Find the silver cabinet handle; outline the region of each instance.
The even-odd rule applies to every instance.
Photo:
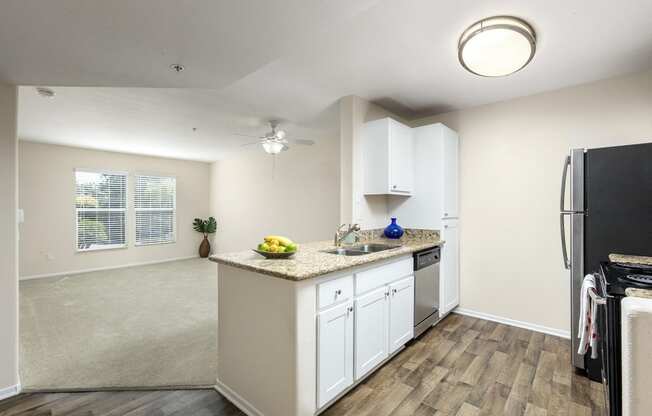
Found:
[[[397,185],[393,185],[392,188],[395,189],[397,188]]]
[[[446,225],[445,224],[444,228],[448,228],[450,226]]]
[[[394,296],[397,292],[397,289],[392,289],[392,293]]]
[[[339,289],[335,291],[335,295],[338,296],[342,294],[342,290],[340,289]]]
[[[348,311],[349,313],[353,312],[353,308],[351,305],[349,308],[348,306]]]
[[[445,214],[443,215],[447,217],[449,214],[447,213],[443,213]]]

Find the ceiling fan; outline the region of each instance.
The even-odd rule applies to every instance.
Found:
[[[271,120],[269,123],[271,130],[262,136],[257,136],[235,133],[234,134],[238,136],[255,138],[260,139],[255,142],[243,144],[242,146],[261,145],[265,152],[269,154],[275,155],[283,151],[288,150],[290,144],[305,145],[312,145],[316,142],[312,140],[300,139],[287,139],[285,131],[278,128],[279,124],[278,120]]]

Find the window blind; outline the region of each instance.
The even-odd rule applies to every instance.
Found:
[[[77,250],[82,251],[115,248],[126,247],[126,209],[127,175],[122,173],[112,173],[77,170],[75,171],[76,191],[75,199],[77,234]]]
[[[136,226],[136,245],[144,245],[170,243],[175,241],[176,237],[176,178],[171,177],[144,175],[136,175],[135,202]]]

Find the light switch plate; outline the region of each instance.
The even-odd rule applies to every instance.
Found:
[[[18,209],[17,212],[17,220],[18,224],[20,224],[24,223],[24,210],[22,209]]]

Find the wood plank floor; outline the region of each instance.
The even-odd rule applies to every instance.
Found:
[[[451,315],[441,322],[327,410],[323,416],[433,415],[438,416],[514,415],[534,416],[604,415],[602,385],[575,374],[570,363],[570,341],[544,334],[455,314]]]
[[[569,340],[473,318],[452,314],[328,409],[323,416],[358,416],[407,415],[426,416],[522,415],[527,416],[603,415],[602,386],[574,374],[570,364],[570,345]],[[36,416],[81,415],[85,416],[152,415],[210,415],[219,416],[244,415],[237,408],[213,390],[65,393],[24,394],[0,403],[0,416]]]
[[[5,416],[117,416],[125,415],[132,416],[225,416],[244,415],[241,411],[213,389],[206,390],[170,390],[148,391],[112,391],[81,393],[42,393],[22,394],[13,398],[0,402],[0,415]]]

